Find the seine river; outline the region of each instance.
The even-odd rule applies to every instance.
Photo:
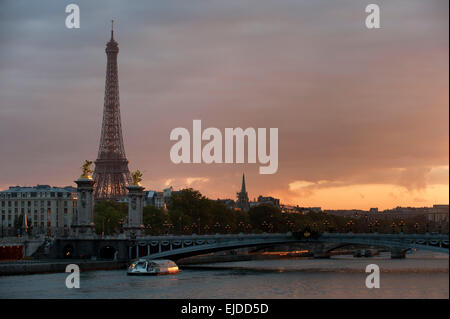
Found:
[[[103,271],[93,271],[81,273],[79,289],[69,289],[65,287],[66,273],[44,274],[20,276],[8,276],[0,277],[0,298],[449,298],[449,262],[448,255],[425,253],[415,253],[402,260],[391,260],[388,255],[371,258],[354,258],[350,256],[341,256],[330,259],[293,259],[245,261],[197,265],[195,269],[183,269],[176,275],[139,277],[127,276],[125,270]],[[368,289],[365,285],[366,274],[365,267],[369,264],[377,264],[381,269],[379,289]]]

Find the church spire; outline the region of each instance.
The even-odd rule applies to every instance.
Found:
[[[243,211],[248,211],[250,207],[249,202],[248,194],[246,190],[245,181],[245,174],[243,174],[242,181],[241,191],[238,193],[237,194],[237,199],[236,206],[239,208]]]
[[[242,183],[241,192],[244,193],[246,192],[245,181],[245,174],[243,174],[242,181]]]

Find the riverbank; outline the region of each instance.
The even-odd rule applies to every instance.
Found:
[[[24,275],[39,274],[52,273],[65,272],[66,266],[70,264],[75,264],[79,266],[81,271],[106,270],[111,270],[126,269],[127,265],[127,261],[106,261],[84,260],[71,260],[29,260],[0,262],[0,276],[15,275]]]

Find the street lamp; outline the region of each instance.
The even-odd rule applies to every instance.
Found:
[[[403,228],[405,224],[403,220],[402,219],[399,223],[400,228],[400,232],[403,233]]]
[[[287,223],[288,231],[292,232],[292,231],[294,224],[292,221],[288,220]]]
[[[396,223],[394,222],[393,221],[391,225],[392,231],[395,235],[395,233]]]
[[[216,231],[217,234],[220,229],[220,223],[218,222],[216,222],[214,226],[214,227]]]
[[[102,221],[102,230],[101,235],[103,239],[104,237],[104,219],[105,219],[103,216]]]
[[[378,233],[378,228],[380,224],[378,220],[379,219],[376,219],[374,224],[375,228],[375,232]]]
[[[120,232],[122,235],[123,231],[123,228],[124,220],[122,217],[119,221],[120,228]]]
[[[192,231],[194,232],[197,227],[197,225],[194,221],[191,225]]]
[[[168,230],[169,224],[167,220],[165,220],[163,224],[163,226],[166,232],[166,236],[168,234]]]
[[[329,228],[327,227],[331,224],[330,223],[326,218],[324,222],[323,221],[324,228],[326,232],[329,232]]]
[[[353,220],[351,218],[348,223],[347,221],[347,225],[349,229],[349,232],[352,232],[352,227],[354,224]]]
[[[264,220],[262,224],[261,225],[263,229],[263,231],[264,231],[268,230],[266,229],[268,225],[266,221]]]

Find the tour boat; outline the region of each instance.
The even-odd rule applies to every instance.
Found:
[[[173,274],[177,274],[179,271],[178,267],[174,262],[170,260],[158,259],[153,260],[147,259],[139,259],[132,262],[128,268],[127,275],[156,275]]]

